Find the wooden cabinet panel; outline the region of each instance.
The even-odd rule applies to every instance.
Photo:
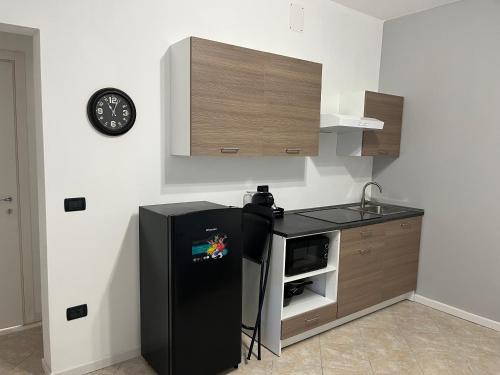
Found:
[[[338,318],[343,317],[416,289],[422,217],[416,217],[349,229],[341,231],[340,255],[339,260],[339,280],[337,301],[338,305]]]
[[[282,321],[281,338],[283,340],[307,331],[335,320],[337,316],[337,303],[333,303],[326,306],[316,309],[307,312],[284,320]]]
[[[305,156],[318,154],[320,117],[322,65],[315,63],[198,38],[190,37],[171,46],[169,50],[170,86],[170,151],[172,155],[188,156],[203,155],[237,155],[246,156],[269,155],[292,155]]]
[[[367,91],[365,94],[365,101],[364,116],[378,119],[385,122],[383,130],[365,130],[363,134],[362,156],[369,156],[385,155],[399,157],[402,122],[404,98],[403,97],[373,92]]]
[[[419,255],[421,224],[422,220],[421,217],[388,222],[385,225],[385,245],[381,257],[381,261],[383,274],[382,285],[382,298],[385,300],[393,298],[416,289]]]
[[[265,115],[263,125],[263,154],[268,155],[286,155],[313,156],[318,155],[319,149],[319,138],[322,65],[311,62],[273,54],[266,54],[264,87]]]
[[[220,155],[225,152],[240,155],[260,155],[262,151],[261,135],[264,106],[264,68],[266,54],[261,52],[208,40],[196,38],[191,38],[191,155]]]
[[[345,316],[382,302],[381,288],[382,275],[379,256],[384,244],[384,234],[382,225],[372,225],[370,226],[343,230],[341,236],[339,264],[339,280],[337,300],[338,306],[338,318]]]

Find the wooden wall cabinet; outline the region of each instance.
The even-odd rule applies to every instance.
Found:
[[[342,95],[340,98],[339,109],[340,113],[350,115],[361,117],[374,118],[384,122],[384,127],[380,130],[365,130],[361,132],[348,132],[338,134],[337,145],[337,154],[345,156],[381,156],[398,157],[400,152],[400,146],[404,98],[400,96],[390,95],[376,92],[366,91],[365,92]]]
[[[365,95],[364,117],[375,118],[385,122],[383,130],[365,130],[363,133],[362,156],[387,156],[398,157],[400,152],[400,146],[404,98],[399,96],[385,94],[367,91]]]
[[[322,65],[315,63],[198,38],[191,37],[172,45],[170,52],[170,85],[171,154],[187,156],[202,155],[235,155],[248,156],[271,155],[288,155],[311,156],[318,155]]]
[[[343,230],[341,234],[339,264],[339,277],[337,303],[338,307],[338,319],[362,310],[416,289],[421,227],[421,217],[407,219],[398,220],[362,227]]]

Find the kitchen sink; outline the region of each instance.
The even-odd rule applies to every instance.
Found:
[[[364,208],[363,207],[362,209],[360,205],[357,205],[346,207],[351,210],[364,212],[377,214],[380,215],[388,215],[395,214],[408,211],[405,209],[400,207],[388,205],[384,205],[366,204]]]

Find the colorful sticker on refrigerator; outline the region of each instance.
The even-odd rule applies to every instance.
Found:
[[[193,262],[200,262],[209,260],[213,259],[214,260],[222,258],[228,254],[228,248],[226,247],[227,241],[227,235],[223,234],[216,234],[205,240],[194,242],[192,245],[192,256]]]

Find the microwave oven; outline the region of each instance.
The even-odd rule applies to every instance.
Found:
[[[285,271],[285,276],[292,276],[324,268],[327,266],[329,245],[329,237],[321,235],[314,235],[316,236],[311,236],[288,240],[286,244]]]

